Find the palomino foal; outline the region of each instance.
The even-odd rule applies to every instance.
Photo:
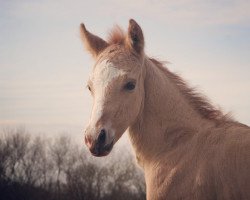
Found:
[[[89,79],[88,86],[94,101],[90,122],[85,133],[85,142],[92,154],[96,156],[105,156],[111,151],[113,146],[127,129],[139,163],[145,172],[146,187],[148,200],[179,200],[183,199],[190,200],[207,200],[250,199],[250,128],[231,119],[217,110],[201,96],[191,89],[187,85],[181,78],[164,67],[162,63],[148,57],[144,52],[144,38],[141,28],[134,20],[130,20],[128,30],[126,34],[118,27],[111,32],[110,38],[106,41],[92,34],[81,23],[81,36],[86,48],[93,56],[96,62]]]

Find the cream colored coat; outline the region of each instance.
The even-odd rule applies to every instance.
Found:
[[[89,82],[94,100],[93,110],[89,124],[85,133],[92,142],[90,146],[95,144],[100,128],[105,127],[108,131],[107,144],[114,144],[127,128],[139,163],[144,170],[148,200],[178,200],[182,199],[189,200],[231,200],[250,199],[250,128],[231,119],[217,110],[204,98],[191,89],[187,85],[180,77],[169,71],[159,62],[146,56],[144,52],[144,40],[141,28],[134,20],[130,20],[128,31],[126,35],[118,28],[113,31],[107,42],[88,32],[82,23],[81,28],[81,35],[85,45],[96,60],[96,64],[94,68]],[[124,82],[132,79],[136,82],[136,88],[130,93],[122,90]],[[103,72],[103,60],[108,61],[107,71]],[[114,67],[120,72],[111,77],[114,73]],[[101,83],[105,84],[105,88]]]

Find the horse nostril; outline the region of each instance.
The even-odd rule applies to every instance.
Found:
[[[98,143],[103,144],[105,143],[106,137],[106,133],[104,129],[102,129],[98,137]]]
[[[89,149],[92,145],[92,139],[89,137],[85,135],[84,140],[85,138],[85,143]]]

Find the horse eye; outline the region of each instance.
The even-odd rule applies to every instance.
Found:
[[[135,87],[135,83],[133,82],[128,82],[125,86],[124,88],[127,90],[133,90]]]

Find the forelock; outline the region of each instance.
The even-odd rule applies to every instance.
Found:
[[[125,42],[125,37],[126,39],[125,33],[121,27],[117,25],[115,25],[111,30],[110,32],[107,40],[109,44],[124,44]]]

